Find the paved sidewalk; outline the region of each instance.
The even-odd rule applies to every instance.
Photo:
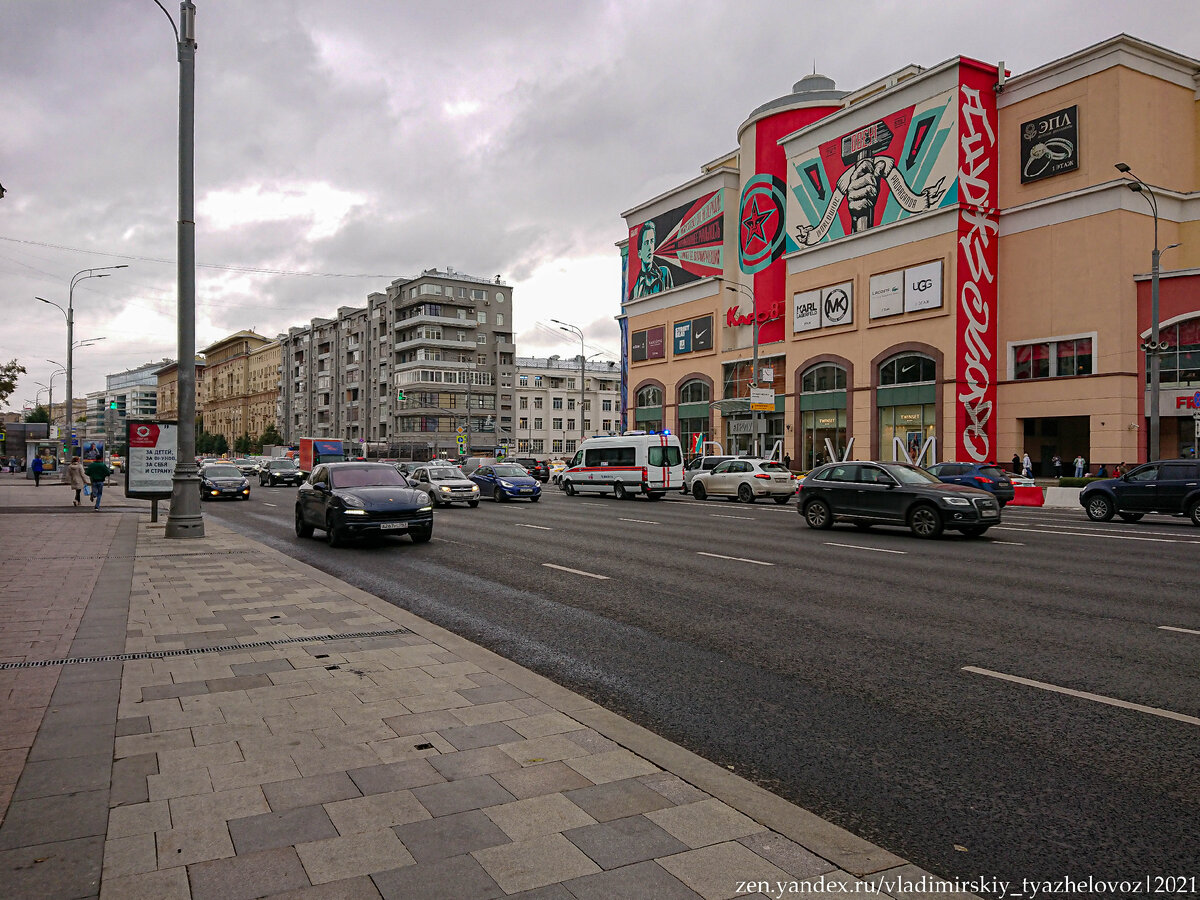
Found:
[[[361,898],[723,898],[750,895],[738,883],[770,881],[774,897],[798,881],[836,885],[807,896],[844,896],[860,879],[887,887],[925,874],[905,861],[646,731],[534,673],[345,583],[207,520],[205,539],[167,541],[145,512],[38,511],[12,486],[0,490],[0,610],[5,628],[1,648],[0,782],[12,793],[0,831],[0,897],[9,898]]]

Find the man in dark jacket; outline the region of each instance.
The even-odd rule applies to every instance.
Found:
[[[40,478],[44,469],[44,465],[41,456],[35,456],[32,462],[31,467],[34,477],[35,483],[35,487],[40,487]]]
[[[94,510],[99,510],[105,479],[113,474],[113,470],[100,459],[96,459],[86,467],[85,472],[91,481],[94,504]]]

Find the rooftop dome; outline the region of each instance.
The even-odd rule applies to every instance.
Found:
[[[834,80],[824,75],[813,73],[803,77],[793,85],[792,93],[760,105],[749,115],[750,120],[770,109],[789,106],[800,103],[823,102],[838,103],[849,93],[837,90]]]

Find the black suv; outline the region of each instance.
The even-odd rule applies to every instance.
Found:
[[[1079,499],[1089,518],[1095,521],[1109,521],[1116,514],[1128,522],[1136,522],[1149,512],[1188,516],[1194,524],[1200,526],[1200,463],[1194,460],[1177,459],[1152,462],[1136,467],[1122,477],[1091,482],[1082,491]]]
[[[295,462],[290,459],[281,458],[270,460],[262,465],[258,472],[260,486],[273,486],[277,483],[299,485],[304,479]]]
[[[510,458],[503,461],[522,466],[529,474],[532,477],[543,483],[548,482],[550,477],[548,461],[532,458]]]
[[[810,528],[829,529],[836,520],[846,519],[862,530],[876,524],[907,526],[920,538],[936,538],[947,528],[959,531],[967,537],[977,537],[1001,521],[1000,506],[994,494],[964,485],[942,483],[938,478],[921,468],[907,464],[884,462],[841,462],[821,466],[808,475],[800,484],[798,510]]]

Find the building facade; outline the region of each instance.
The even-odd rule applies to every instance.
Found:
[[[1146,194],[1135,194],[1115,164],[1123,161],[1154,192],[1159,248],[1178,243],[1162,280],[1160,322],[1170,323],[1172,362],[1163,357],[1162,454],[1171,457],[1193,446],[1190,399],[1197,389],[1200,241],[1199,62],[1123,35],[1012,78],[995,66],[959,56],[929,69],[913,66],[849,93],[822,76],[807,76],[786,96],[757,108],[738,129],[738,148],[702,167],[701,176],[624,213],[630,236],[620,246],[625,272],[622,316],[628,427],[662,427],[722,442],[725,451],[777,446],[803,469],[848,450],[851,458],[999,460],[1028,451],[1042,473],[1055,455],[1110,464],[1145,459],[1147,449],[1145,334],[1150,330],[1148,273],[1156,226]]]
[[[279,366],[279,343],[251,331],[240,331],[208,346],[202,351],[205,361],[202,378],[197,382],[197,413],[205,430],[210,433],[223,435],[231,447],[243,434],[255,438],[262,434],[267,424],[275,421],[278,392]]]
[[[581,369],[580,356],[564,359],[554,356],[547,358],[516,358],[516,421],[512,444],[518,454],[542,457],[564,457],[573,454],[583,438],[594,435],[616,433],[621,428],[619,392],[620,370],[615,362],[586,362]]]
[[[339,438],[359,445],[364,453],[422,458],[459,453],[459,429],[466,433],[469,408],[471,442],[464,447],[465,453],[492,451],[500,434],[511,433],[513,424],[513,380],[515,370],[511,287],[501,282],[432,268],[413,279],[396,279],[385,291],[369,294],[365,308],[341,307],[334,318],[318,318],[280,337],[283,383],[279,413],[284,439],[293,444],[302,436]]]
[[[176,361],[171,361],[156,372],[157,380],[157,420],[169,422],[178,420],[178,365]],[[198,358],[195,364],[195,383],[197,387],[202,384],[204,368],[204,362]],[[197,394],[197,414],[201,411],[200,399]]]
[[[105,391],[88,393],[86,400],[86,421],[83,439],[90,441],[103,441],[110,452],[117,452],[126,444],[126,420],[154,420],[157,416],[158,381],[157,372],[170,360],[161,360],[107,376]]]

